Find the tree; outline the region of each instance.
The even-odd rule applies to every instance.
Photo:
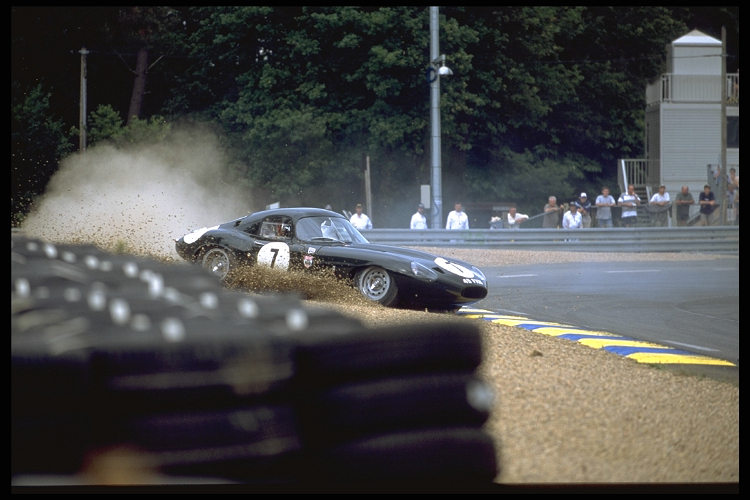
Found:
[[[614,183],[616,158],[640,154],[643,134],[643,89],[646,83],[657,75],[665,43],[686,30],[684,24],[673,18],[668,8],[563,7],[536,6],[446,10],[446,14],[474,26],[478,34],[477,44],[466,50],[474,55],[469,70],[473,76],[470,85],[481,98],[481,105],[470,121],[476,125],[468,142],[472,149],[460,159],[466,162],[463,198],[484,199],[494,195],[503,200],[529,204],[532,214],[551,193],[561,197],[598,187],[602,182]]]
[[[133,120],[140,118],[143,101],[146,90],[146,82],[149,65],[149,52],[154,43],[162,34],[178,27],[179,21],[176,11],[168,7],[154,7],[133,6],[120,8],[118,12],[117,23],[113,32],[113,36],[122,37],[127,45],[135,48],[136,54],[136,62],[134,70],[134,81],[126,120],[128,124]]]
[[[122,132],[123,125],[123,121],[118,112],[110,105],[99,105],[97,109],[90,114],[87,120],[88,123],[87,134],[90,146],[99,142],[116,136]]]
[[[50,112],[70,123],[77,123],[77,51],[84,43],[92,52],[89,67],[93,107],[110,104],[97,126],[105,137],[115,112],[135,125],[124,129],[131,140],[150,127],[186,119],[216,123],[237,154],[232,166],[255,187],[264,189],[271,202],[348,206],[363,199],[363,157],[371,158],[373,198],[383,218],[379,225],[401,225],[401,212],[411,212],[421,184],[429,182],[429,85],[425,78],[429,55],[429,12],[422,6],[215,6],[207,7],[122,7],[86,9],[13,8],[13,79],[28,88],[41,77],[57,84],[50,87]],[[641,154],[643,131],[643,87],[663,70],[664,44],[696,26],[714,35],[728,23],[730,58],[737,66],[738,8],[551,6],[479,7],[446,6],[440,8],[440,45],[454,74],[441,82],[441,117],[445,197],[477,201],[514,201],[530,213],[551,193],[563,198],[583,190],[596,192],[602,183],[615,183],[615,159]],[[134,62],[140,69],[133,80],[124,70]],[[82,29],[78,18],[85,13],[94,20]],[[159,72],[148,72],[158,60]],[[51,52],[65,46],[65,55]]]
[[[11,226],[16,225],[35,197],[42,192],[44,187],[57,168],[58,163],[61,158],[72,151],[74,147],[64,130],[66,126],[61,119],[53,117],[50,111],[50,91],[45,91],[41,83],[27,90],[23,90],[16,83],[12,82],[11,135]]]

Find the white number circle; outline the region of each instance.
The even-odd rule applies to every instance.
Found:
[[[434,261],[438,266],[447,271],[462,277],[465,278],[471,278],[475,277],[475,273],[465,267],[453,262],[451,262],[441,257],[437,257]]]
[[[288,244],[281,242],[273,242],[265,245],[259,250],[257,257],[257,263],[260,265],[283,270],[288,270],[290,258],[290,250]]]

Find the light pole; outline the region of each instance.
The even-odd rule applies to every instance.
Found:
[[[439,28],[438,7],[430,7],[430,64],[427,75],[430,82],[431,104],[431,194],[432,198],[431,217],[433,229],[441,229],[442,223],[441,152],[441,139],[440,116],[440,77],[452,75],[452,71],[445,65],[445,55],[439,55]],[[440,64],[439,69],[435,67]]]
[[[90,52],[83,46],[79,52],[81,56],[80,81],[80,99],[79,122],[79,150],[85,153],[87,140],[87,123],[86,119],[87,111],[87,64],[86,57]]]

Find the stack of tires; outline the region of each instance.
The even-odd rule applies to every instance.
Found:
[[[482,429],[490,410],[491,392],[475,372],[482,358],[479,325],[461,320],[368,329],[353,318],[307,304],[293,295],[260,295],[228,290],[200,268],[104,252],[93,246],[57,245],[13,233],[11,240],[12,453],[11,474],[14,485],[33,485],[46,477],[100,483],[155,484],[174,482],[215,482],[269,487],[331,487],[351,485],[487,486],[498,473],[495,443]],[[108,477],[102,470],[109,456],[122,456],[125,449],[128,460],[116,462]]]
[[[338,485],[350,482],[373,485],[417,485],[421,488],[465,488],[491,483],[497,473],[496,452],[493,439],[481,429],[489,415],[493,399],[491,389],[474,373],[482,358],[481,339],[474,323],[463,321],[448,321],[444,323],[425,323],[357,331],[343,338],[335,336],[304,344],[298,348],[297,371],[299,384],[300,430],[307,466],[306,479],[313,484],[317,478],[333,479]]]

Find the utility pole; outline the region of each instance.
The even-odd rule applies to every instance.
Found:
[[[721,225],[726,225],[727,221],[727,210],[728,206],[727,191],[727,179],[728,171],[726,163],[727,117],[726,110],[727,92],[726,55],[726,30],[723,25],[721,30],[722,44],[721,71],[721,163],[720,169],[721,181],[719,184],[721,189],[720,220]]]
[[[86,120],[87,110],[87,65],[86,57],[90,52],[83,46],[79,52],[81,54],[80,95],[79,129],[79,150],[85,153],[87,140],[86,132],[87,128]]]
[[[430,85],[431,103],[430,109],[431,127],[431,174],[432,196],[431,219],[433,229],[440,229],[442,225],[442,190],[441,143],[440,112],[440,79],[436,70]],[[439,22],[438,7],[430,7],[430,63],[431,67],[439,58]]]
[[[367,213],[371,219],[373,218],[372,197],[371,178],[370,159],[369,155],[366,156],[365,177],[365,200]]]

